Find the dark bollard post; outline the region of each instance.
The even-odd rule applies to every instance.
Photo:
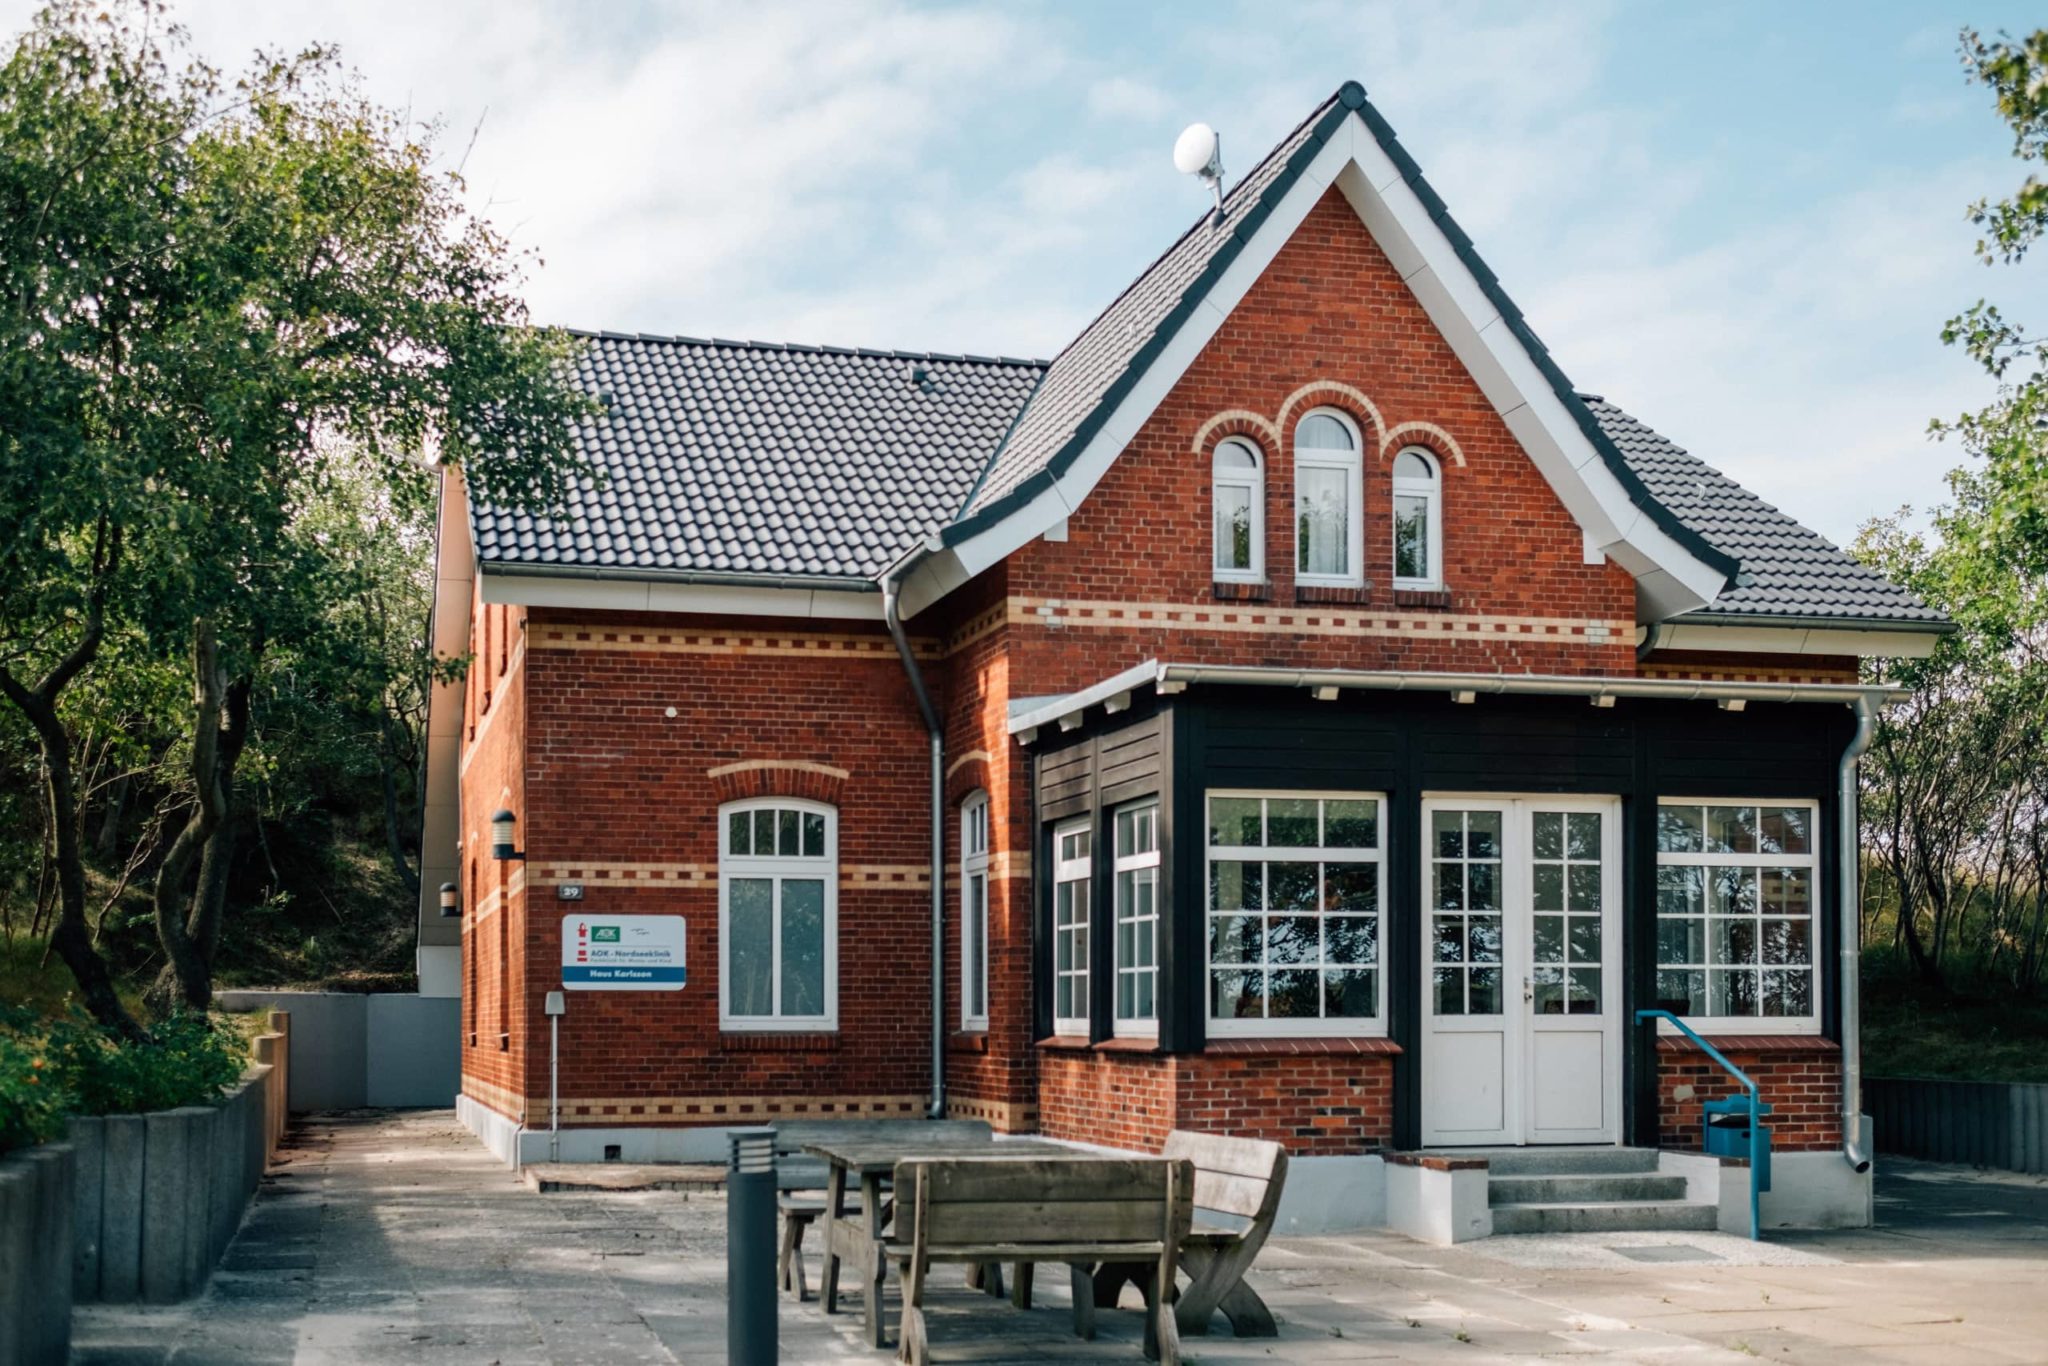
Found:
[[[772,1128],[746,1128],[729,1130],[730,1154],[727,1182],[728,1206],[728,1356],[731,1366],[775,1366],[779,1350],[778,1298],[775,1281],[777,1197]]]

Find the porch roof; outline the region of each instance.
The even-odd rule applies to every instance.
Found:
[[[1100,706],[1112,714],[1126,708],[1136,690],[1152,686],[1161,696],[1180,692],[1190,684],[1304,688],[1321,700],[1333,700],[1342,690],[1440,692],[1468,702],[1481,693],[1582,697],[1604,707],[1623,697],[1711,701],[1737,709],[1751,701],[1848,705],[1862,699],[1876,706],[1904,697],[1909,690],[1888,684],[1750,683],[1596,675],[1562,675],[1374,670],[1314,670],[1156,661],[1144,662],[1069,694],[1017,700],[1011,706],[1007,729],[1023,743],[1031,743],[1045,726],[1076,730],[1088,708]]]

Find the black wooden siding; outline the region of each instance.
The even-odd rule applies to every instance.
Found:
[[[1486,696],[1462,706],[1439,694],[1348,693],[1335,702],[1315,702],[1295,689],[1197,688],[1164,704],[1143,698],[1127,716],[1092,717],[1079,732],[1041,738],[1034,765],[1042,869],[1051,867],[1050,823],[1087,811],[1096,831],[1095,1038],[1111,1033],[1111,807],[1149,795],[1161,797],[1161,1048],[1196,1051],[1205,1043],[1204,792],[1219,788],[1379,791],[1388,796],[1385,842],[1389,892],[1383,931],[1389,1035],[1405,1049],[1395,1067],[1395,1142],[1414,1147],[1420,1136],[1421,801],[1425,793],[1618,795],[1622,800],[1624,1019],[1652,1001],[1655,967],[1655,806],[1660,797],[1806,799],[1820,802],[1816,959],[1824,1034],[1839,1038],[1838,927],[1833,913],[1837,862],[1836,765],[1854,724],[1846,706],[1752,703],[1744,713],[1724,712],[1711,703],[1620,699],[1612,709],[1593,708],[1584,698]],[[1656,1142],[1654,1032],[1625,1025],[1625,1135],[1634,1143]],[[1050,875],[1038,880],[1039,1033],[1050,1032]]]

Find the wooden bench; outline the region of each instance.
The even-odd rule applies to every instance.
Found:
[[[1284,1148],[1275,1142],[1176,1130],[1168,1136],[1162,1156],[1189,1161],[1194,1169],[1192,1203],[1195,1213],[1192,1228],[1182,1246],[1181,1263],[1191,1282],[1179,1295],[1175,1314],[1181,1333],[1205,1336],[1213,1314],[1221,1308],[1237,1337],[1276,1337],[1277,1327],[1269,1309],[1243,1278],[1272,1231],[1289,1162]],[[1095,1304],[1114,1308],[1122,1287],[1140,1268],[1107,1265],[1096,1276]],[[1240,1224],[1202,1217],[1204,1213],[1233,1217]]]
[[[801,1249],[806,1229],[824,1215],[826,1206],[827,1163],[803,1151],[806,1145],[858,1136],[884,1142],[896,1140],[913,1141],[937,1136],[990,1139],[992,1126],[981,1120],[878,1119],[874,1120],[791,1120],[775,1125],[774,1149],[777,1175],[778,1203],[782,1224],[778,1264],[778,1284],[800,1302],[810,1293]]]
[[[906,1159],[896,1166],[897,1229],[885,1252],[902,1267],[903,1299],[899,1360],[911,1366],[928,1366],[929,1347],[924,1308],[928,1272],[933,1263],[1017,1263],[1020,1282],[1038,1262],[1067,1263],[1072,1277],[1075,1332],[1086,1339],[1094,1335],[1095,1302],[1091,1292],[1091,1268],[1106,1262],[1131,1267],[1146,1297],[1145,1353],[1169,1366],[1179,1362],[1179,1336],[1172,1311],[1177,1257],[1190,1228],[1193,1166],[1185,1161],[1083,1157],[1016,1159],[972,1158]]]

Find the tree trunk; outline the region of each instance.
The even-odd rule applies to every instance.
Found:
[[[0,692],[22,711],[37,733],[54,842],[59,910],[50,945],[74,975],[83,1005],[102,1026],[134,1041],[147,1036],[120,1001],[107,966],[92,945],[86,914],[87,891],[70,737],[55,705],[63,690],[97,655],[102,633],[101,608],[96,600],[89,609],[86,634],[68,655],[32,690],[0,665]]]
[[[421,892],[419,871],[409,863],[402,842],[397,778],[399,759],[398,748],[393,741],[392,730],[397,723],[387,714],[383,717],[382,770],[384,821],[388,853],[393,869],[413,902],[417,902]]]
[[[202,621],[195,626],[193,647],[194,719],[191,771],[195,787],[195,808],[170,847],[158,872],[154,894],[156,927],[176,996],[193,1009],[205,1010],[211,1003],[211,974],[203,949],[188,928],[187,900],[183,889],[189,872],[226,818],[226,797],[221,780],[222,713],[227,687],[218,658],[218,642],[213,624]]]
[[[114,859],[118,846],[120,827],[123,819],[131,783],[131,775],[123,774],[114,779],[111,784],[97,840],[97,853],[103,861]]]

